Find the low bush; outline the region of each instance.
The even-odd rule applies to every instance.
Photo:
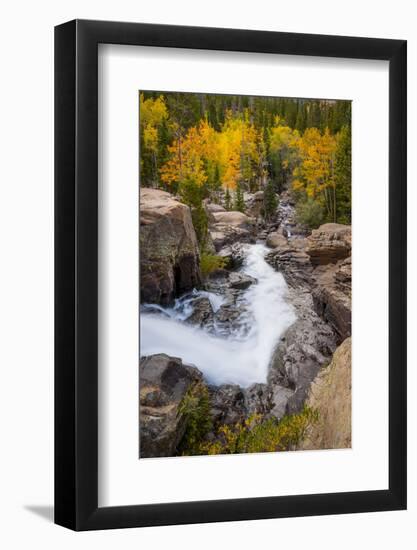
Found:
[[[312,198],[308,197],[301,200],[296,204],[296,214],[297,222],[307,226],[311,229],[315,229],[325,222],[325,215],[324,210],[321,204],[317,201]]]
[[[208,276],[211,273],[219,269],[224,269],[227,264],[227,259],[213,254],[207,253],[202,253],[200,259],[200,267],[201,273],[204,278]]]
[[[218,428],[213,441],[202,441],[194,447],[193,454],[207,455],[284,451],[295,449],[298,444],[305,436],[307,428],[318,421],[318,412],[305,406],[301,413],[284,416],[280,421],[275,418],[263,419],[261,415],[254,414],[242,423],[238,423],[232,426],[224,425]]]

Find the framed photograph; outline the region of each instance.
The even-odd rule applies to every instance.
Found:
[[[406,41],[394,40],[76,20],[55,28],[55,304],[55,523],[76,530],[86,530],[406,509]]]

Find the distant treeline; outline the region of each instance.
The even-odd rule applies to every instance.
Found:
[[[180,120],[184,130],[196,125],[204,117],[214,129],[220,130],[226,119],[226,113],[229,111],[235,114],[248,110],[251,119],[256,128],[271,128],[275,123],[277,114],[284,124],[302,133],[308,128],[314,127],[323,131],[328,127],[331,133],[338,133],[343,126],[350,126],[351,120],[351,101],[282,98],[230,95],[203,94],[175,92],[142,92],[145,99],[163,97],[168,111],[174,119]]]

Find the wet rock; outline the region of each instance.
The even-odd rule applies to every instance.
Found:
[[[212,325],[213,321],[213,310],[210,301],[207,297],[201,296],[195,299],[192,304],[193,310],[192,314],[186,319],[186,322],[200,327]]]
[[[240,290],[245,290],[251,285],[257,282],[256,279],[246,274],[237,272],[232,272],[229,276],[229,282],[231,287]]]
[[[189,207],[179,202],[171,194],[156,189],[142,188],[140,195],[140,251],[141,273],[140,287],[141,291],[141,301],[145,303],[155,303],[163,305],[170,305],[175,297],[199,285],[201,279],[199,267],[199,252],[197,240],[192,221]]]
[[[336,262],[351,255],[351,226],[332,223],[321,225],[318,229],[312,231],[311,235],[308,239],[308,246],[306,251],[310,258],[312,265],[323,265]]]
[[[202,375],[198,369],[192,366],[184,364],[181,359],[162,354],[159,354],[141,358],[139,371],[140,389],[140,458],[151,457],[173,456],[185,432],[186,426],[186,419],[180,412],[180,404],[186,393],[197,385],[202,383]]]

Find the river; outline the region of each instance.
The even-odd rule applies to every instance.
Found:
[[[194,290],[191,294],[176,301],[172,308],[145,305],[141,307],[140,326],[140,344],[141,356],[162,353],[181,358],[184,362],[197,366],[209,383],[217,385],[229,383],[247,387],[256,382],[262,383],[266,382],[270,360],[276,345],[283,333],[296,319],[294,308],[287,301],[287,286],[282,274],[275,271],[264,259],[268,249],[262,244],[246,245],[246,257],[239,271],[256,279],[257,283],[252,285],[239,296],[242,311],[238,328],[226,334],[215,326],[210,329],[197,327],[185,322],[192,312],[194,297],[205,296],[209,299],[214,312],[218,311],[224,301],[224,296],[210,292]]]

